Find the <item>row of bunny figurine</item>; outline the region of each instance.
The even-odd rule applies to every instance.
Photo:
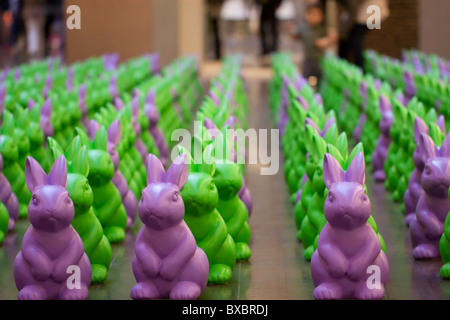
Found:
[[[311,273],[313,282],[316,287],[313,293],[314,299],[381,299],[384,295],[389,270],[384,242],[371,215],[370,201],[365,189],[365,163],[362,143],[358,144],[349,155],[346,132],[338,134],[334,110],[326,113],[320,94],[316,94],[301,75],[284,71],[293,69],[288,66],[293,61],[283,55],[272,56],[273,67],[278,78],[272,80],[271,88],[281,90],[278,103],[280,115],[278,118],[283,129],[283,133],[281,137],[283,154],[286,158],[285,167],[286,179],[295,191],[290,197],[295,204],[295,217],[298,230],[298,238],[304,245],[304,255],[306,260],[311,260]],[[371,275],[370,268],[376,268],[380,276],[376,288],[367,285]],[[290,180],[290,174],[296,174],[298,178]],[[281,85],[275,85],[277,80]],[[275,98],[272,103],[276,104]]]
[[[111,259],[111,243],[118,241],[123,237],[127,222],[125,205],[127,201],[112,182],[118,171],[118,164],[113,160],[118,151],[118,142],[123,140],[120,133],[125,118],[118,117],[107,127],[93,120],[89,121],[88,133],[81,128],[76,130],[77,135],[65,150],[52,136],[48,138],[47,146],[52,158],[49,163],[55,162],[48,176],[37,161],[29,157],[25,165],[26,184],[32,195],[28,210],[31,225],[26,234],[21,251],[16,258],[15,277],[20,299],[83,299],[87,297],[89,284],[102,282],[106,279]],[[209,282],[223,283],[229,281],[238,251],[240,259],[248,259],[251,253],[248,244],[250,235],[247,222],[243,225],[233,217],[236,210],[244,219],[248,219],[247,208],[237,195],[243,180],[240,166],[230,160],[230,165],[223,165],[221,171],[224,176],[235,175],[233,179],[217,180],[217,186],[227,192],[218,198],[218,193],[207,201],[217,201],[217,208],[223,202],[221,212],[228,215],[227,219],[218,214],[222,222],[220,230],[216,230],[207,217],[198,222],[193,222],[195,232],[193,236],[183,219],[184,213],[183,199],[191,199],[182,192],[190,193],[189,188],[182,188],[187,182],[188,166],[184,164],[187,157],[185,152],[170,167],[166,174],[162,162],[154,155],[148,156],[146,163],[147,182],[139,201],[138,212],[144,225],[136,243],[136,255],[133,261],[133,270],[138,283],[131,292],[131,297],[135,299],[161,298],[184,299],[197,298]],[[66,286],[68,267],[81,273],[81,286]],[[209,227],[209,232],[217,240],[213,241],[208,236],[203,242],[206,252],[196,246],[196,238],[206,231],[203,227]],[[228,248],[218,252],[211,247],[219,243],[224,231],[227,236]],[[218,262],[210,268],[207,253]],[[227,272],[221,268],[223,263],[232,265]],[[236,191],[230,194],[230,180]],[[210,180],[215,171],[208,169]],[[153,236],[157,230],[161,231],[157,239]],[[157,197],[157,201],[147,201],[153,197]],[[117,180],[126,183],[120,176]],[[50,202],[51,197],[59,201]],[[245,228],[236,230],[241,224]],[[167,216],[160,213],[171,212]],[[160,200],[163,204],[155,206]],[[212,191],[208,183],[207,190]],[[59,235],[60,241],[54,241]]]
[[[87,254],[92,263],[92,283],[101,283],[106,279],[111,259],[111,248],[110,243],[119,242],[124,238],[125,227],[130,227],[136,214],[138,201],[132,195],[127,186],[127,182],[118,170],[118,153],[116,149],[118,142],[126,140],[125,144],[134,143],[134,139],[126,136],[121,140],[121,127],[129,128],[127,121],[132,119],[115,119],[107,130],[94,121],[89,121],[87,128],[80,127],[76,130],[77,136],[69,145],[65,153],[70,160],[68,186],[75,205],[75,218],[72,225],[80,234],[86,249]],[[151,90],[144,108],[151,122],[148,131],[147,140],[155,144],[153,140],[158,141],[158,145],[153,145],[155,151],[159,154],[167,153],[167,146],[161,131],[158,127],[159,113],[154,102],[156,94],[155,90]],[[11,132],[11,136],[2,136],[2,152],[6,155],[7,160],[14,160],[16,172],[21,172],[18,163],[18,149],[14,140],[14,122],[16,115],[5,111],[6,115],[3,120],[2,131]],[[2,217],[7,216],[11,231],[18,216],[18,201],[8,184],[4,183],[2,187],[2,201],[10,207],[11,215],[5,214],[4,206],[1,207]],[[49,138],[46,144],[47,156],[42,163],[46,171],[57,155],[63,154],[64,149],[57,138],[48,133]],[[85,95],[80,94],[79,104],[86,104]],[[25,184],[25,179],[23,179],[22,191]],[[176,80],[176,73],[171,79]],[[195,68],[195,64],[188,65]],[[126,212],[131,207],[135,208]],[[135,214],[127,216],[127,213]]]
[[[381,118],[379,125],[381,133],[372,160],[375,181],[384,182],[387,189],[391,190],[394,201],[403,202],[402,209],[406,214],[405,223],[408,228],[413,249],[412,256],[416,259],[427,259],[441,257],[444,263],[440,273],[442,278],[449,279],[450,275],[449,236],[446,232],[448,214],[450,210],[448,169],[450,164],[448,148],[449,139],[445,127],[446,122],[444,115],[438,114],[440,109],[434,108],[426,109],[423,103],[414,95],[418,92],[412,89],[414,80],[409,73],[405,71],[404,80],[407,84],[403,93],[400,89],[390,94],[386,91],[381,95],[379,102],[380,106]],[[367,53],[366,58],[373,59],[373,53]],[[332,78],[337,77],[334,72]]]

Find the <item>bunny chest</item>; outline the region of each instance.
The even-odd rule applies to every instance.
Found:
[[[143,228],[138,240],[140,243],[141,241],[144,243],[150,248],[161,258],[168,256],[181,243],[182,239],[186,237],[187,229],[187,225],[183,222],[175,226],[165,229],[159,230],[147,227]]]
[[[358,253],[363,251],[370,252],[373,250],[382,250],[377,235],[369,223],[357,228],[348,230],[334,227],[328,224],[324,228],[325,232],[322,231],[320,235],[319,241],[324,244],[328,243],[335,246],[343,255],[350,259]]]
[[[222,242],[225,241],[228,235],[227,228],[225,222],[222,217],[216,209],[208,213],[201,216],[193,216],[185,215],[184,219],[195,237],[196,241],[199,242],[210,237],[213,233],[216,238]]]
[[[416,211],[425,211],[436,216],[443,224],[450,209],[450,202],[447,197],[443,198],[430,196],[423,192],[420,196],[417,206]]]
[[[78,237],[78,235],[72,226],[57,232],[49,232],[38,230],[31,226],[27,233],[29,235],[24,239],[24,243],[33,246],[33,245],[42,250],[42,251],[51,261],[55,260],[68,250],[72,250],[76,248],[71,247],[72,241],[74,237]]]

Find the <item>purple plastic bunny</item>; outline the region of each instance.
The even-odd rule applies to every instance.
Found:
[[[414,217],[417,204],[421,194],[424,192],[421,185],[421,177],[426,163],[423,162],[420,150],[420,138],[422,133],[428,134],[429,130],[427,125],[420,117],[416,117],[414,127],[414,137],[417,145],[414,151],[413,156],[413,160],[415,167],[409,179],[408,188],[405,192],[404,197],[404,203],[406,215],[405,222],[406,226],[409,227],[411,221]]]
[[[440,257],[439,241],[444,230],[444,223],[447,215],[450,210],[450,201],[448,196],[448,192],[450,185],[450,134],[446,136],[440,148],[437,147],[432,139],[427,134],[422,133],[419,140],[419,146],[421,158],[425,165],[421,178],[421,184],[423,192],[420,196],[416,206],[415,215],[410,222],[410,235],[413,247],[413,257],[416,259],[424,259]]]
[[[139,102],[139,91],[135,90],[133,92],[133,97],[131,102],[132,114],[132,126],[136,134],[136,137],[135,146],[141,156],[143,160],[145,165],[147,164],[149,151],[148,151],[147,147],[140,136],[141,136],[142,129],[138,121],[140,109]]]
[[[164,166],[166,166],[169,153],[169,148],[167,144],[163,133],[158,126],[158,122],[160,117],[160,115],[155,104],[156,92],[152,87],[148,93],[146,99],[145,105],[144,107],[144,111],[149,120],[149,131],[153,138],[154,138],[155,144],[159,151],[160,159]]]
[[[391,101],[390,103],[389,98],[382,94],[380,97],[379,107],[382,118],[379,124],[379,127],[381,134],[377,141],[376,148],[372,156],[372,163],[375,181],[380,182],[384,182],[386,178],[386,175],[384,171],[384,163],[387,156],[388,149],[391,142],[390,133],[390,129],[393,123],[393,115]]]
[[[41,109],[40,125],[43,132],[44,132],[45,138],[44,143],[46,143],[47,139],[47,137],[52,137],[54,133],[54,129],[52,123],[51,124],[52,106],[52,102],[50,98],[47,98],[44,102]]]
[[[363,81],[360,86],[360,93],[362,100],[362,104],[361,109],[362,107],[362,113],[359,118],[357,127],[354,130],[353,134],[353,138],[355,142],[359,142],[362,132],[365,123],[367,119],[366,110],[367,104],[368,84],[364,81]]]
[[[186,159],[186,154],[183,153],[173,162],[167,172],[158,158],[152,154],[149,155],[148,166],[148,185],[143,191],[139,206],[139,216],[144,224],[137,237],[135,248],[135,255],[132,262],[133,272],[137,281],[130,294],[132,299],[156,299],[160,298],[181,299],[197,299],[207,286],[209,270],[209,261],[204,251],[197,246],[194,236],[183,219],[185,211],[183,199],[180,194],[180,190],[186,182],[188,177],[188,165]]]
[[[46,79],[44,87],[42,94],[43,97],[46,98],[47,98],[50,91],[52,87],[53,83],[53,78],[50,74]]]
[[[110,79],[109,85],[108,89],[110,94],[114,101],[118,96],[119,98],[119,91],[117,83],[117,75],[112,75]]]
[[[27,187],[33,195],[29,205],[28,216],[31,224],[23,237],[22,248],[16,257],[14,264],[14,278],[18,291],[18,300],[42,300],[51,299],[72,300],[76,299],[80,300],[88,298],[88,289],[92,275],[92,271],[89,259],[85,253],[82,240],[71,224],[74,217],[74,205],[66,189],[67,181],[67,168],[64,156],[60,156],[55,162],[48,176],[37,162],[32,157],[27,158],[25,169]]]
[[[409,71],[405,71],[404,74],[405,90],[405,100],[406,104],[415,96],[416,92],[416,88],[414,82],[414,77],[413,73]]]
[[[4,204],[8,210],[9,216],[9,223],[8,230],[11,231],[13,230],[18,219],[19,213],[19,205],[17,197],[12,191],[10,183],[2,172],[3,166],[3,158],[0,152],[0,202]]]
[[[364,187],[365,181],[365,167],[363,154],[361,152],[355,156],[345,173],[336,158],[326,153],[323,165],[323,174],[326,185],[329,191],[324,207],[324,211],[327,222],[320,233],[317,250],[313,254],[311,262],[311,273],[315,288],[313,295],[315,299],[323,300],[328,299],[380,299],[384,296],[389,270],[387,257],[381,249],[380,241],[376,233],[368,222],[371,212],[371,204]]]
[[[137,214],[137,199],[135,194],[130,189],[128,183],[123,175],[119,170],[120,158],[119,154],[116,149],[121,139],[121,128],[119,119],[115,119],[107,129],[108,142],[107,143],[107,150],[114,165],[115,171],[112,180],[113,183],[121,194],[122,203],[127,213],[127,228],[130,228],[134,222]],[[100,126],[95,120],[90,120],[90,129],[89,131],[91,140],[93,140]]]

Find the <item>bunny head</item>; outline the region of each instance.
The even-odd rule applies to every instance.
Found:
[[[440,148],[438,148],[432,138],[425,133],[422,133],[419,142],[420,153],[425,166],[421,178],[421,185],[426,194],[436,197],[445,198],[447,197],[449,186],[450,188],[450,134],[445,138]]]
[[[107,144],[107,150],[109,154],[114,165],[115,170],[119,169],[120,159],[119,154],[117,150],[117,146],[121,139],[121,130],[120,121],[116,118],[107,129],[107,135],[108,139]],[[91,119],[90,124],[90,130],[89,128],[90,139],[93,140],[101,126],[97,121]]]
[[[55,162],[48,176],[46,174],[38,162],[31,157],[27,157],[25,169],[26,184],[32,195],[28,210],[28,216],[31,224],[38,230],[50,232],[55,232],[67,228],[71,223],[74,217],[74,208],[73,203],[66,188],[67,184],[67,170],[66,161],[64,156],[60,156]]]
[[[234,154],[234,143],[227,135],[219,131],[213,142],[215,152],[216,162],[214,176],[214,182],[218,190],[220,199],[228,200],[237,195],[242,186],[242,167],[233,161]]]
[[[363,153],[359,152],[353,159],[348,167],[347,171],[344,171],[338,161],[330,154],[325,154],[323,165],[324,176],[324,180],[329,192],[325,202],[324,211],[325,217],[331,225],[338,228],[350,230],[363,225],[367,222],[371,214],[371,204],[364,187],[365,181],[365,166]]]
[[[33,108],[30,112],[30,118],[31,120],[27,131],[27,135],[29,138],[31,144],[34,145],[43,145],[45,138],[44,133],[41,128],[40,123],[40,112],[39,108]]]
[[[425,165],[422,159],[422,155],[420,151],[420,144],[421,134],[424,133],[429,134],[428,127],[425,122],[420,117],[416,117],[415,119],[414,128],[414,138],[416,143],[416,147],[413,154],[413,159],[415,167],[421,172],[423,171]]]
[[[381,120],[379,124],[379,128],[382,134],[386,136],[389,136],[390,129],[392,125],[393,121],[393,117],[392,106],[390,101],[388,97],[384,95],[380,95],[379,109],[382,116]]]
[[[76,209],[80,209],[83,212],[91,207],[93,203],[93,192],[87,179],[89,172],[89,165],[88,152],[86,146],[82,145],[80,137],[76,136],[71,143],[64,155],[67,161],[68,172],[67,177],[67,189]],[[62,148],[58,144],[58,143],[50,138],[48,144],[51,149],[51,154],[55,160],[63,154]]]
[[[166,172],[160,160],[155,155],[150,154],[148,160],[148,175],[147,180],[148,186],[143,190],[141,199],[139,203],[138,210],[140,218],[145,225],[150,228],[159,230],[163,230],[179,224],[183,219],[185,210],[184,203],[181,195],[180,190],[185,184],[188,178],[189,171],[185,153],[177,157]]]
[[[213,145],[209,144],[203,152],[203,157],[201,163],[196,164],[188,151],[179,145],[178,150],[178,154],[186,154],[189,162],[189,176],[185,185],[181,190],[181,194],[185,204],[186,210],[189,214],[198,216],[204,213],[208,213],[215,209],[219,200],[219,194],[213,178],[215,171],[215,161]]]
[[[13,115],[9,111],[5,111],[4,115],[3,124],[0,130],[1,134],[0,139],[0,151],[6,164],[12,163],[17,161],[19,157],[19,152],[17,144],[14,138],[14,122]]]
[[[54,128],[51,121],[52,117],[52,100],[48,97],[44,102],[41,108],[41,112],[40,123],[42,129],[46,137],[53,136],[54,132]]]
[[[111,157],[107,151],[107,144],[108,140],[106,128],[104,126],[100,126],[92,141],[82,129],[76,128],[77,133],[80,137],[81,141],[88,149],[89,166],[89,177],[88,175],[89,183],[93,186],[100,186],[111,181],[112,177],[114,176],[115,170],[114,164],[111,159]]]
[[[27,132],[30,122],[29,114],[28,109],[22,109],[22,107],[17,106],[14,118],[14,124],[15,128],[14,133],[14,137],[17,142],[18,149],[19,151],[19,155],[24,155],[28,153],[30,149],[30,140],[27,135]]]
[[[157,125],[160,117],[160,115],[157,108],[155,103],[156,95],[156,90],[153,88],[151,88],[148,93],[146,97],[144,109],[145,114],[149,120],[150,124],[150,127],[153,127]]]

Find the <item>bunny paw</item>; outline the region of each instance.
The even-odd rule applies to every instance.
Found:
[[[232,270],[229,266],[221,264],[215,264],[210,267],[209,275],[208,278],[208,282],[210,283],[223,284],[227,282],[231,279],[232,275]]]
[[[42,300],[46,299],[46,294],[44,290],[40,287],[36,286],[27,286],[23,288],[22,288],[18,294],[18,300]]]
[[[125,237],[125,231],[123,228],[117,227],[108,227],[110,228],[105,228],[104,232],[106,237],[107,237],[111,244],[112,243],[119,243],[123,241]]]
[[[102,283],[106,280],[108,273],[108,269],[105,267],[101,265],[96,264],[92,264],[92,278],[91,283],[94,284],[98,284]]]
[[[86,286],[82,284],[80,289],[73,289],[65,288],[60,294],[58,298],[61,300],[84,300],[88,298],[89,292],[87,286]]]
[[[171,290],[170,295],[170,299],[173,300],[192,300],[196,299],[200,296],[201,292],[201,288],[196,284],[192,282],[184,281],[177,283],[177,285]]]
[[[413,257],[416,259],[427,259],[436,258],[440,256],[440,251],[433,246],[428,244],[421,244],[414,248],[413,253]]]
[[[444,264],[440,270],[440,274],[441,278],[446,280],[450,280],[450,264],[448,263],[446,264]]]
[[[248,260],[251,256],[251,251],[248,245],[248,244],[241,242],[237,243],[236,244],[236,256],[237,260]]]
[[[342,296],[342,290],[337,286],[333,284],[326,283],[322,284],[321,284],[317,287],[316,288],[313,293],[314,299],[319,300],[337,300],[341,298]]]
[[[415,214],[413,213],[411,213],[407,215],[405,219],[405,224],[408,228],[409,227],[411,222],[415,216]]]
[[[359,300],[379,300],[383,298],[385,293],[385,289],[383,285],[381,284],[380,283],[379,288],[374,288],[370,289],[367,285],[363,285],[355,294],[355,298]]]
[[[304,256],[305,260],[310,261],[311,261],[312,256],[314,252],[314,246],[309,246],[304,252]]]
[[[131,291],[130,296],[133,300],[143,300],[156,299],[160,296],[158,291],[154,285],[152,283],[148,282],[141,282],[139,283],[138,283],[133,287]]]

